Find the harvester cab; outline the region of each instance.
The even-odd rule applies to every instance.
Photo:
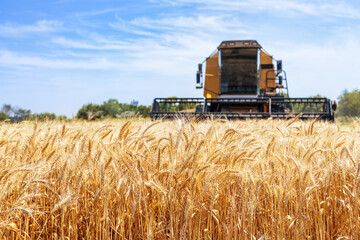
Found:
[[[302,119],[315,118],[329,120],[334,120],[334,111],[336,107],[335,103],[326,98],[289,98],[289,91],[287,81],[286,72],[282,69],[282,60],[276,60],[263,49],[257,41],[253,40],[242,40],[240,41],[223,41],[218,47],[216,51],[212,54],[202,63],[198,65],[198,70],[196,74],[196,89],[203,89],[203,94],[204,98],[155,98],[152,106],[151,115],[152,119],[165,118],[192,117],[203,118],[220,118],[237,119],[260,118],[290,118],[298,116]]]

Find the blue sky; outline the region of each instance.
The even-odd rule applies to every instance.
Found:
[[[32,110],[36,113],[49,112],[70,116],[87,103],[101,103],[111,98],[127,103],[137,99],[141,104],[150,105],[154,97],[202,97],[202,90],[195,90],[195,74],[198,64],[214,51],[222,40],[256,39],[265,49],[277,59],[283,59],[283,67],[287,73],[291,97],[304,97],[320,94],[336,100],[344,89],[359,89],[360,78],[358,72],[360,68],[360,1],[351,0],[338,1],[332,0],[192,0],[136,0],[132,1],[114,0],[0,0],[0,104],[9,104]]]

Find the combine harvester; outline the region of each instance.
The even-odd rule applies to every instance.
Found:
[[[301,119],[320,119],[333,121],[336,108],[336,103],[326,98],[289,98],[289,94],[286,73],[282,68],[282,60],[277,61],[262,48],[256,40],[243,40],[241,41],[223,41],[219,46],[215,52],[204,61],[205,65],[199,63],[196,81],[198,89],[204,88],[204,98],[155,98],[153,102],[152,109],[150,114],[152,119],[194,118],[215,118],[238,119],[251,119],[256,118],[261,119],[272,118],[284,119],[293,118],[297,116]],[[203,68],[205,68],[205,74],[203,74]]]

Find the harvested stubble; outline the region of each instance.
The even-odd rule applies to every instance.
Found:
[[[344,127],[331,123],[268,120],[264,121],[212,121],[196,123],[176,121],[166,122],[130,121],[83,123],[76,122],[63,124],[58,122],[39,123],[1,124],[0,129],[0,239],[308,239],[358,239],[360,235],[359,192],[360,124]]]

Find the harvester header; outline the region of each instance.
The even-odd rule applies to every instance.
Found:
[[[152,119],[186,117],[209,118],[209,117],[235,119],[262,118],[279,118],[283,119],[292,118],[301,115],[300,119],[307,119],[314,118],[328,120],[334,120],[334,111],[336,108],[336,103],[326,98],[290,98],[286,74],[282,67],[282,60],[276,60],[264,50],[258,42],[254,40],[239,40],[235,41],[224,41],[218,46],[217,50],[202,63],[198,65],[198,70],[196,76],[196,89],[203,89],[203,94],[204,98],[155,98],[152,106],[151,115]]]

